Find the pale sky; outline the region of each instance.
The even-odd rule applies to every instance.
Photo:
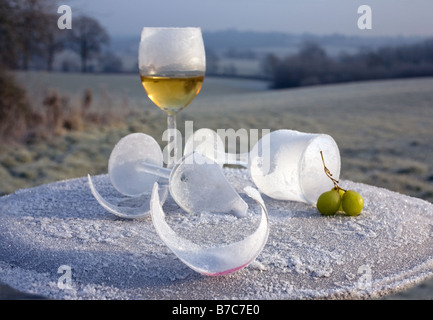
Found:
[[[263,31],[280,31],[290,33],[304,33],[327,34],[338,33],[352,35],[408,35],[433,36],[433,0],[281,0],[122,0],[67,0],[61,2],[71,6],[73,14],[84,13],[97,19],[108,31],[112,35],[130,35],[139,34],[143,26],[156,27],[171,27],[194,26],[200,27],[205,31],[225,30],[231,28],[240,30]],[[357,11],[360,5],[369,5],[372,10],[372,30],[359,30],[357,24],[360,15]]]

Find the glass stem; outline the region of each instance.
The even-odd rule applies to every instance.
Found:
[[[169,114],[167,119],[168,133],[169,137],[168,138],[168,151],[169,151],[167,155],[167,168],[173,168],[173,167],[176,162],[178,158],[177,132],[176,119],[176,114]]]

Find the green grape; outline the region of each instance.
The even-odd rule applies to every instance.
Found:
[[[325,192],[319,196],[318,200],[316,205],[319,212],[324,215],[332,215],[336,213],[339,209],[342,201],[341,197],[339,193],[336,189],[332,189],[332,190]]]
[[[344,193],[344,194],[342,198],[342,207],[345,213],[351,216],[356,216],[360,214],[363,208],[364,204],[364,200],[360,194],[354,191],[350,190],[349,190]]]

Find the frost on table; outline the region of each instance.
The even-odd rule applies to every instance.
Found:
[[[305,203],[276,200],[263,196],[269,215],[270,231],[268,240],[263,250],[254,262],[245,268],[229,275],[214,277],[200,275],[181,262],[159,238],[150,217],[134,220],[125,220],[108,213],[96,201],[89,190],[87,178],[79,178],[19,191],[14,194],[0,198],[0,281],[22,291],[59,299],[255,299],[368,298],[394,293],[407,288],[433,275],[433,207],[431,203],[368,185],[343,180],[341,186],[361,193],[365,201],[364,211],[357,217],[335,216],[325,217],[318,214],[315,208]],[[163,211],[174,213],[167,216],[167,222],[176,226],[179,233],[197,225],[204,233],[220,221],[220,217],[203,214],[185,218],[175,203],[168,198]],[[226,176],[240,194],[246,185],[253,186],[247,170],[224,169]],[[101,194],[109,200],[119,196],[106,175],[94,177],[94,182]],[[66,288],[59,283],[64,277],[62,266],[71,267],[71,288]],[[236,217],[230,215],[234,228],[238,228]],[[232,240],[232,236],[219,233],[220,237]],[[139,207],[139,203],[128,203]],[[253,224],[252,231],[258,226]]]

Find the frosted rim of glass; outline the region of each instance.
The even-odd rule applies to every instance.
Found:
[[[156,32],[154,31],[182,31],[186,32],[187,31],[191,32],[192,31],[201,33],[202,32],[201,27],[143,27],[141,33],[140,41],[143,41],[143,37],[146,36],[146,32],[147,32],[151,35],[152,34]]]
[[[142,29],[138,52],[138,65],[141,76],[156,75],[160,76],[185,73],[192,75],[204,75],[206,70],[206,54],[201,29],[197,27],[177,28],[148,28],[146,27]]]

